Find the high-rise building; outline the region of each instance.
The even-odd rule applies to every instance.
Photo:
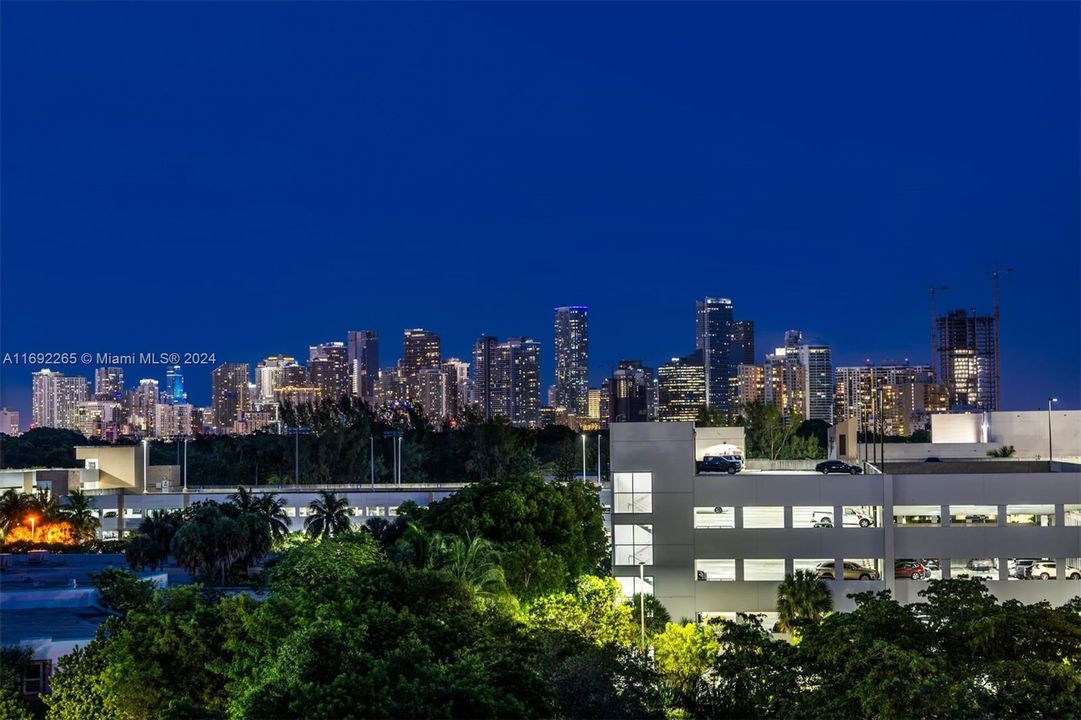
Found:
[[[12,437],[20,435],[19,412],[4,408],[0,410],[0,434],[8,435]]]
[[[251,406],[248,381],[249,367],[247,363],[225,363],[214,370],[212,374],[212,390],[213,424],[219,433],[231,433],[240,412],[250,410]]]
[[[483,335],[474,342],[473,357],[474,389],[474,404],[484,420],[489,420],[496,415],[505,415],[507,410],[499,405],[499,400],[505,396],[505,380],[501,377],[500,369],[497,365],[499,343],[497,337]]]
[[[696,302],[696,349],[702,351],[706,386],[706,404],[710,409],[728,413],[731,408],[730,380],[731,374],[731,342],[733,315],[732,300],[725,298],[707,298]]]
[[[419,370],[417,374],[417,396],[416,401],[420,406],[428,420],[437,426],[450,416],[451,384],[449,373],[441,367],[426,367]]]
[[[737,403],[740,411],[753,403],[764,401],[765,393],[765,366],[752,363],[748,364],[741,363],[738,368]]]
[[[328,342],[310,346],[308,371],[309,375],[309,385],[320,388],[321,394],[325,397],[336,398],[342,395],[351,393],[352,383],[347,349],[344,342]]]
[[[186,395],[184,389],[184,381],[181,366],[175,365],[166,369],[165,394],[165,402],[168,404],[174,404],[186,402]]]
[[[293,357],[278,355],[267,357],[258,363],[255,370],[255,389],[254,402],[265,405],[277,403],[276,391],[288,384],[297,384],[304,385],[306,381],[306,374],[304,368],[298,365]],[[286,378],[287,368],[296,368],[290,378]]]
[[[754,322],[750,320],[733,320],[731,326],[730,365],[736,369],[738,378],[738,365],[753,365],[755,361],[755,351]]]
[[[115,440],[119,434],[119,402],[106,400],[88,400],[77,403],[74,413],[74,428],[85,437],[92,439]]]
[[[94,398],[98,400],[113,401],[119,401],[124,393],[124,373],[121,367],[101,367],[95,369],[94,384]]]
[[[835,422],[856,418],[861,428],[871,429],[872,425],[890,435],[909,435],[917,429],[930,429],[930,414],[947,411],[946,391],[935,382],[929,365],[885,364],[860,366],[842,367],[835,368],[834,411]],[[876,414],[880,420],[875,423]]]
[[[155,417],[154,436],[164,438],[173,438],[189,436],[192,434],[192,405],[185,403],[177,403],[168,405],[159,404],[155,409]]]
[[[75,429],[74,412],[78,403],[87,400],[88,392],[87,378],[80,376],[66,376],[62,373],[46,369],[33,373],[32,404],[32,427],[48,427],[70,429]]]
[[[705,406],[705,377],[701,351],[696,351],[690,355],[680,358],[675,358],[659,367],[657,383],[658,407],[658,421],[694,421]]]
[[[602,417],[601,412],[602,394],[600,388],[588,388],[588,417],[594,420],[601,420]]]
[[[495,337],[483,336],[474,344],[474,393],[478,409],[485,419],[503,416],[519,427],[537,427],[540,421],[540,347],[537,341],[523,337],[511,337],[501,344]]]
[[[568,412],[583,416],[588,415],[588,308],[584,306],[555,307],[554,314],[555,373],[554,395],[552,405],[566,408]]]
[[[609,423],[626,422],[646,422],[655,418],[655,386],[652,369],[644,366],[639,360],[621,360],[608,382],[609,394],[608,415],[607,419]]]
[[[400,365],[399,370],[406,387],[410,400],[414,399],[417,388],[417,376],[420,369],[430,367],[438,367],[442,364],[440,335],[420,328],[404,330],[403,339],[403,354]]]
[[[373,330],[365,331],[348,331],[347,336],[347,358],[349,365],[352,383],[352,393],[368,404],[375,404],[375,391],[379,376],[380,367],[379,362],[379,342],[377,333]]]
[[[443,370],[447,373],[449,382],[448,413],[451,417],[459,417],[462,410],[472,404],[472,385],[469,375],[470,364],[457,358],[450,358],[442,364]]]
[[[805,420],[820,420],[833,425],[833,372],[831,350],[829,346],[823,343],[806,343],[799,346],[798,355],[804,381],[803,394],[804,403],[803,416]]]
[[[996,351],[994,318],[990,316],[980,316],[961,310],[955,310],[937,318],[936,327],[938,366],[941,373],[941,380],[947,391],[949,403],[952,409],[967,411],[998,411],[1000,391],[996,384],[1000,359]]]
[[[142,435],[149,435],[153,433],[156,414],[156,407],[159,403],[159,384],[157,380],[151,379],[140,379],[139,384],[128,393],[130,398],[129,405],[130,409],[129,420],[132,432]]]

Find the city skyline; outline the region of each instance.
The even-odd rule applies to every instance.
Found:
[[[1076,5],[796,6],[779,16],[767,6],[727,4],[623,8],[616,20],[603,7],[326,5],[312,8],[148,5],[123,13],[104,4],[59,5],[7,4],[3,174],[20,180],[3,184],[3,262],[0,266],[1,352],[214,352],[219,362],[248,362],[276,353],[307,358],[307,348],[359,328],[378,331],[386,360],[404,328],[425,327],[443,336],[443,355],[467,358],[477,335],[538,338],[544,387],[552,378],[551,308],[573,303],[590,307],[590,385],[627,357],[654,368],[694,350],[693,302],[704,297],[729,297],[756,326],[757,360],[792,327],[830,343],[838,367],[889,358],[929,363],[929,286],[945,286],[937,307],[992,313],[991,270],[1016,268],[1002,280],[1002,408],[1035,409],[1053,394],[1063,407],[1081,407],[1081,213],[1079,209]],[[31,366],[0,366],[0,403],[29,415]],[[184,390],[198,404],[210,395],[209,369],[185,367]],[[147,277],[165,275],[175,293],[160,297],[136,290],[134,265]],[[125,367],[129,383],[165,374]],[[218,50],[192,56],[189,43]]]

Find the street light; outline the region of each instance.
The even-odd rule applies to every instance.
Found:
[[[1049,397],[1048,400],[1048,426],[1049,464],[1053,461],[1052,421],[1052,403],[1058,402],[1057,398]]]
[[[586,434],[583,433],[582,438],[582,453],[583,481],[585,481],[587,472],[586,453],[586,445],[587,439]]]
[[[639,561],[639,568],[640,572],[639,576],[640,582],[639,586],[640,606],[641,648],[645,651],[645,603],[644,599],[645,595],[644,574],[644,569],[645,565],[644,561]]]
[[[32,536],[31,541],[32,543],[35,539],[36,532],[35,528],[36,518],[34,515],[29,515],[27,519],[28,519],[31,525],[32,531]]]
[[[143,449],[143,486],[144,484],[143,495],[148,492],[147,486],[148,478],[148,440],[144,438],[142,441]]]

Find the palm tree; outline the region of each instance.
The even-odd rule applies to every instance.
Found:
[[[71,490],[67,497],[67,504],[60,509],[64,517],[72,526],[76,536],[80,542],[86,542],[94,539],[96,530],[100,525],[100,521],[96,516],[92,503],[92,498],[88,496],[81,490]]]
[[[41,488],[36,492],[27,496],[30,510],[40,514],[40,523],[56,520],[62,518],[58,497],[45,488]]]
[[[5,534],[12,528],[22,523],[30,509],[29,496],[12,489],[7,489],[0,497],[0,534]]]
[[[256,512],[259,500],[257,496],[252,493],[245,487],[239,486],[236,493],[230,494],[229,500],[241,513]]]
[[[278,497],[277,493],[269,493],[260,497],[257,504],[258,513],[266,522],[271,533],[272,539],[276,542],[284,539],[289,535],[291,527],[291,521],[284,508],[287,500]]]
[[[331,537],[349,530],[351,525],[348,513],[348,503],[346,497],[339,497],[333,492],[323,491],[319,493],[320,498],[309,503],[309,514],[304,523],[306,532],[313,538]]]
[[[498,562],[498,553],[490,542],[482,538],[476,537],[471,538],[467,535],[465,539],[456,536],[446,547],[444,560],[440,567],[481,598],[490,598],[503,594],[506,590],[506,582],[503,569]]]
[[[809,570],[799,570],[792,574],[786,575],[785,579],[777,588],[777,610],[781,628],[786,632],[791,632],[801,624],[820,621],[824,615],[832,610],[832,595],[828,587]]]
[[[168,512],[157,510],[148,513],[138,529],[138,533],[144,535],[150,539],[151,545],[150,565],[157,565],[159,569],[163,567],[170,553],[172,541],[182,523],[180,512]]]
[[[400,540],[395,545],[395,558],[400,562],[410,564],[421,569],[436,569],[444,563],[448,551],[446,539],[439,533],[429,531],[418,525],[410,523]]]

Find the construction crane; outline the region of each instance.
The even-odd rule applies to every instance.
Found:
[[[999,280],[1001,276],[1014,272],[1012,268],[990,270],[993,286],[993,312],[994,334],[995,372],[995,405],[991,410],[997,410],[1002,406],[1001,385],[1000,308],[1000,293]]]
[[[949,290],[948,286],[927,286],[930,294],[930,343],[931,345],[930,366],[932,374],[936,382],[942,382],[942,380],[936,371],[935,363],[938,349],[937,336],[937,325],[936,292],[943,292]]]

